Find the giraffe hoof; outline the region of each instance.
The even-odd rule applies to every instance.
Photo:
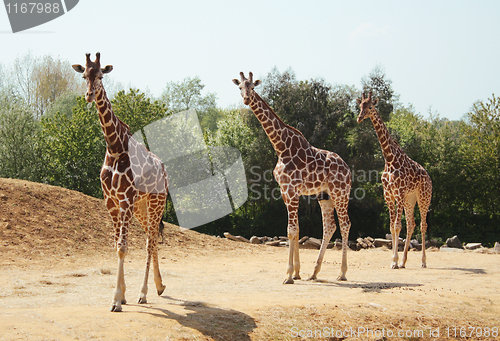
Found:
[[[292,278],[295,280],[301,280],[301,279],[300,275],[297,275]]]
[[[397,264],[392,264],[391,267],[391,269],[398,269],[399,268]]]
[[[290,278],[288,279],[287,279],[282,283],[285,284],[294,284],[294,280]]]
[[[121,304],[117,303],[113,303],[110,310],[112,312],[122,312],[122,309]]]
[[[127,302],[125,298],[124,297],[121,301],[121,304],[127,304]]]
[[[158,296],[160,296],[164,291],[166,287],[165,285],[161,285],[163,286],[159,289],[157,289]]]
[[[422,268],[426,268],[427,267],[426,264],[422,264]]]
[[[398,267],[401,269],[405,269],[405,264],[404,266],[403,264]]]
[[[308,278],[307,281],[313,281],[317,279],[317,277],[316,276],[312,276]]]
[[[138,302],[140,304],[146,304],[147,302],[147,301],[146,297],[139,297]]]
[[[345,276],[341,275],[337,278],[337,281],[347,281],[347,278]]]

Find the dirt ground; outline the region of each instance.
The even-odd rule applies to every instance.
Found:
[[[166,289],[161,297],[156,294],[151,274],[147,304],[137,304],[145,263],[144,236],[134,227],[125,267],[128,304],[123,306],[123,313],[109,313],[116,276],[116,256],[112,249],[111,232],[99,201],[68,190],[31,183],[0,179],[0,340],[356,340],[500,340],[500,256],[484,250],[480,252],[467,251],[427,252],[427,269],[420,268],[421,252],[410,252],[406,269],[390,270],[391,251],[380,249],[348,251],[348,282],[335,282],[340,270],[341,251],[328,250],[318,281],[301,280],[292,285],[283,285],[288,254],[287,248],[245,244],[205,235],[167,224],[164,243],[160,245],[160,267]],[[311,274],[318,251],[303,248],[300,252],[303,278]]]

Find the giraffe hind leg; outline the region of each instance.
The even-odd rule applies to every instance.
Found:
[[[414,208],[416,201],[416,193],[408,195],[405,200],[404,205],[407,233],[402,260],[399,268],[404,268],[407,260],[407,256],[411,240],[415,226],[414,212]]]
[[[316,263],[314,268],[313,273],[307,280],[317,280],[317,275],[321,269],[321,267],[327,246],[332,236],[336,229],[336,226],[334,218],[334,205],[332,199],[327,199],[325,200],[320,200],[319,203],[321,208],[323,221],[323,238],[322,242]]]
[[[430,203],[430,193],[428,197],[424,197],[423,195],[419,195],[417,199],[421,218],[421,222],[420,226],[422,238],[422,267],[425,268],[427,267],[426,263],[425,240],[425,235],[427,230],[428,224],[428,215]],[[432,192],[432,189],[428,190]]]

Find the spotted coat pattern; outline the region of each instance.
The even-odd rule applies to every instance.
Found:
[[[127,234],[131,219],[134,215],[147,234],[147,256],[144,280],[139,297],[139,303],[146,303],[148,276],[152,257],[153,263],[154,279],[158,295],[162,294],[165,288],[160,274],[158,256],[158,236],[168,189],[168,178],[163,165],[159,158],[150,152],[131,135],[129,127],[114,114],[112,108],[101,81],[104,74],[112,71],[112,65],[100,68],[100,54],[96,53],[96,61],[91,61],[90,54],[86,54],[87,59],[85,68],[80,65],[73,65],[74,70],[82,74],[87,83],[87,91],[85,97],[88,103],[95,101],[107,148],[100,176],[105,203],[112,220],[115,231],[115,243],[118,255],[118,269],[117,282],[110,311],[122,311],[122,304],[126,303],[125,297],[124,260],[128,250],[127,243]]]
[[[372,98],[371,91],[367,97],[363,93],[361,99],[357,99],[360,109],[360,113],[357,120],[360,124],[366,117],[370,117],[380,143],[385,161],[385,165],[382,180],[384,191],[384,197],[390,213],[390,229],[392,236],[393,254],[391,267],[395,269],[405,267],[411,238],[415,227],[414,210],[415,203],[418,203],[421,218],[422,248],[422,267],[426,267],[425,240],[425,235],[427,228],[427,215],[432,195],[432,181],[425,169],[419,164],[408,157],[398,143],[393,139],[375,107],[378,101]],[[401,221],[403,209],[405,210],[405,214],[407,226],[407,236],[401,265],[398,266],[398,252],[399,234],[402,228]]]
[[[351,184],[351,173],[346,163],[336,154],[332,152],[316,148],[309,143],[300,131],[284,123],[261,97],[254,91],[254,87],[260,84],[259,80],[253,82],[253,76],[250,71],[248,80],[241,71],[241,81],[234,79],[234,83],[239,86],[244,103],[250,107],[261,124],[277,154],[278,160],[273,174],[280,187],[282,196],[288,212],[288,224],[287,231],[290,242],[289,253],[289,259],[285,284],[294,283],[294,279],[300,279],[298,211],[300,195],[318,195],[324,193],[328,195],[327,199],[318,201],[322,210],[323,226],[323,239],[318,258],[313,273],[309,279],[316,279],[320,269],[327,246],[336,228],[333,210],[337,210],[342,238],[342,256],[341,273],[337,280],[346,280],[348,236],[351,223],[348,216],[348,207]]]

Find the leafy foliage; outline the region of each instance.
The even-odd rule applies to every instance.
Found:
[[[351,167],[353,183],[349,211],[352,224],[350,239],[367,235],[378,237],[389,231],[389,217],[383,197],[380,176],[385,163],[371,122],[357,123],[358,107],[355,100],[361,93],[371,91],[380,100],[378,108],[392,135],[410,157],[421,164],[430,173],[433,183],[429,233],[431,237],[444,239],[457,233],[463,241],[490,243],[500,239],[500,121],[499,98],[495,97],[475,103],[471,111],[461,121],[450,121],[433,114],[426,118],[398,102],[398,97],[382,68],[378,67],[361,80],[361,90],[349,85],[332,85],[321,79],[299,80],[291,69],[281,72],[275,68],[271,70],[257,91],[286,123],[299,129],[314,146],[337,152]],[[12,67],[0,66],[0,176],[40,181],[77,190],[98,197],[102,196],[99,175],[106,147],[95,106],[78,96],[81,83],[66,73],[67,63],[49,57],[37,58],[28,54],[15,61]],[[277,184],[272,175],[277,159],[276,154],[259,122],[247,107],[232,110],[216,108],[216,94],[201,94],[204,87],[199,77],[187,78],[182,83],[169,82],[160,100],[153,100],[139,90],[119,91],[111,101],[115,114],[130,126],[132,133],[142,130],[145,126],[174,112],[192,108],[198,112],[208,145],[235,147],[241,152],[245,167],[250,199],[234,213],[197,229],[202,232],[221,235],[225,231],[246,236],[257,235],[282,235],[286,233],[287,215]],[[316,199],[304,196],[299,207],[301,235],[322,236],[321,212]],[[170,200],[166,208],[166,220],[176,222],[173,206]],[[338,231],[333,238],[341,237]]]

